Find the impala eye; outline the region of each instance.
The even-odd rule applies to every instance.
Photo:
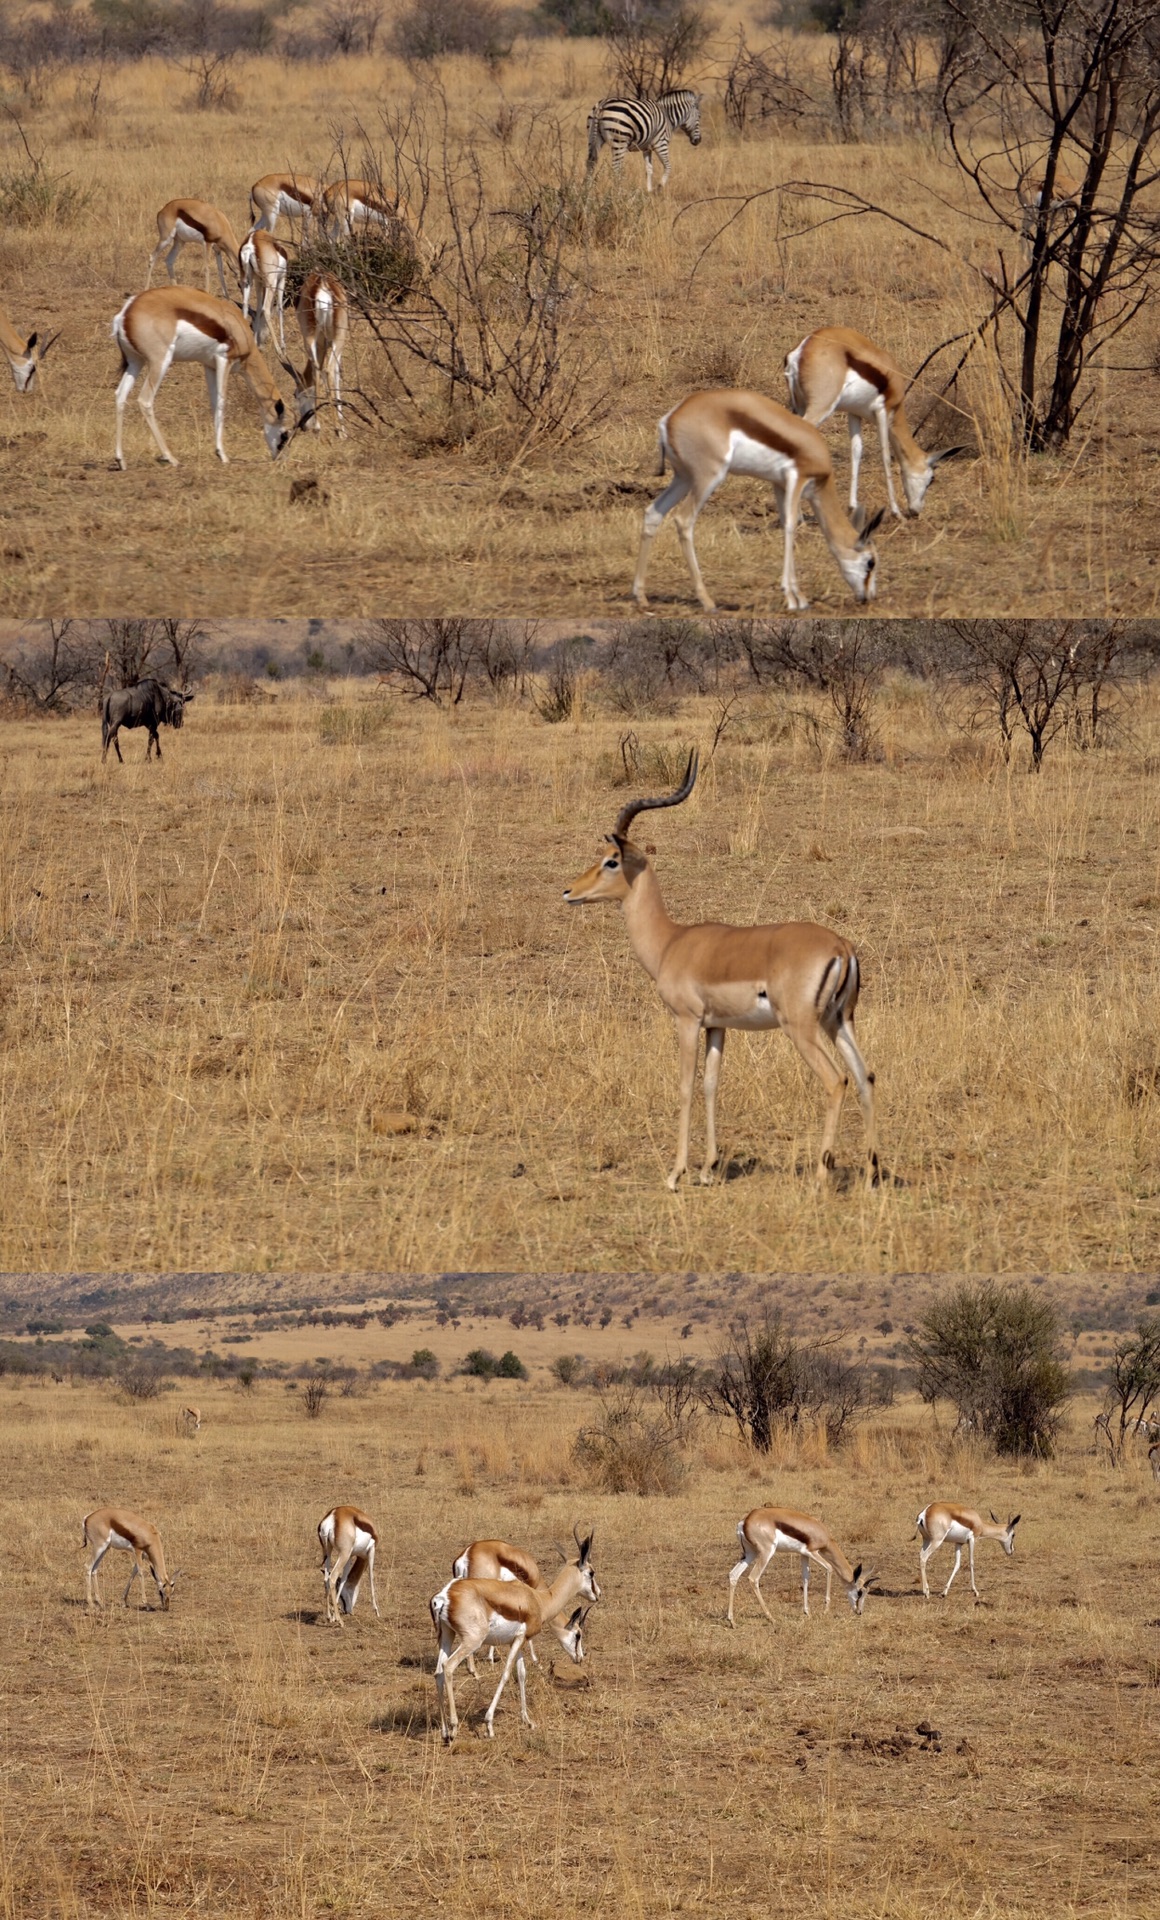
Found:
[[[615,859],[608,859],[603,863],[605,870],[616,870],[618,866],[618,861]]]

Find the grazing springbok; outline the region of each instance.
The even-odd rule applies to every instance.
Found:
[[[198,199],[177,198],[167,203],[157,214],[158,242],[149,259],[147,287],[151,285],[153,272],[159,259],[165,254],[169,283],[176,284],[176,262],[183,245],[199,242],[203,247],[206,295],[210,290],[210,252],[216,257],[223,299],[228,297],[224,263],[227,256],[236,271],[240,251],[238,238],[227,217],[213,205]]]
[[[358,1507],[340,1506],[329,1511],[318,1525],[318,1537],[323,1553],[322,1574],[326,1596],[326,1618],[329,1623],[341,1625],[341,1615],[353,1613],[364,1576],[369,1575],[371,1601],[375,1616],[380,1617],[374,1585],[374,1563],[377,1535],[373,1522]]]
[[[341,386],[341,359],[348,329],[349,303],[345,288],[339,279],[328,273],[312,272],[303,283],[296,306],[296,314],[307,357],[301,374],[285,359],[283,365],[294,381],[296,392],[308,397],[311,409],[304,422],[316,431],[321,431],[319,409],[331,397],[335,402],[337,434],[345,438]]]
[[[126,1607],[133,1580],[140,1574],[144,1586],[144,1569],[147,1565],[154,1580],[163,1610],[169,1611],[173,1591],[182,1569],[168,1577],[159,1533],[154,1525],[129,1510],[115,1507],[104,1507],[89,1512],[83,1523],[83,1545],[92,1556],[87,1566],[87,1605],[101,1607],[96,1577],[100,1563],[110,1549],[123,1550],[133,1554],[134,1564],[123,1598]]]
[[[915,440],[905,413],[906,376],[891,356],[865,336],[846,327],[825,327],[806,337],[785,359],[785,373],[792,411],[817,428],[839,410],[847,414],[851,453],[850,516],[858,524],[858,488],[865,422],[877,423],[890,510],[895,517],[903,517],[893,486],[891,453],[898,459],[908,515],[917,517],[938,465],[966,451],[958,445],[928,455]]]
[[[877,557],[870,538],[884,515],[881,511],[860,530],[849,521],[838,497],[829,450],[819,430],[765,395],[745,390],[715,389],[693,393],[659,421],[659,473],[671,466],[674,478],[645,512],[632,595],[637,604],[646,606],[646,576],[653,542],[671,511],[696,595],[705,612],[717,610],[704,584],[694,545],[694,528],[700,511],[731,473],[769,481],[785,542],[781,585],[788,611],[803,611],[809,604],[797,585],[795,541],[803,501],[810,500],[828,547],[846,583],[860,603],[875,598]]]
[[[835,1572],[844,1586],[854,1613],[862,1614],[866,1595],[877,1575],[872,1571],[863,1571],[861,1563],[853,1567],[821,1522],[812,1517],[789,1509],[763,1508],[752,1510],[738,1525],[737,1532],[743,1555],[730,1572],[727,1624],[735,1626],[733,1612],[736,1587],[746,1573],[762,1612],[773,1621],[760,1590],[760,1580],[779,1547],[801,1555],[803,1611],[808,1618],[808,1588],[811,1562],[821,1566],[826,1576],[825,1610],[829,1610],[832,1577]]]
[[[192,1405],[187,1405],[182,1410],[182,1418],[188,1430],[194,1432],[200,1431],[201,1423],[201,1416],[200,1409]]]
[[[920,1549],[920,1567],[923,1597],[927,1599],[931,1597],[927,1579],[927,1564],[932,1555],[948,1540],[955,1548],[954,1566],[942,1595],[947,1595],[961,1565],[963,1545],[968,1547],[970,1587],[977,1601],[979,1596],[975,1580],[974,1552],[976,1539],[993,1539],[998,1540],[1007,1556],[1014,1553],[1014,1533],[1021,1517],[1018,1513],[1003,1527],[992,1511],[990,1525],[975,1511],[952,1503],[932,1502],[917,1516],[916,1528],[922,1542]]]
[[[493,1738],[495,1713],[514,1663],[517,1673],[522,1721],[530,1728],[534,1726],[527,1709],[524,1649],[548,1621],[539,1593],[520,1580],[487,1580],[455,1579],[432,1598],[429,1609],[440,1642],[435,1672],[443,1739],[449,1746],[457,1735],[458,1723],[452,1680],[456,1668],[489,1644],[509,1649],[498,1686],[484,1716],[485,1733]],[[576,1663],[583,1661],[583,1626],[587,1611],[577,1606],[564,1630],[557,1630],[562,1647]]]
[[[163,461],[177,466],[155,418],[154,405],[159,387],[174,362],[196,362],[204,368],[214,424],[215,452],[227,464],[223,438],[228,375],[233,365],[240,367],[258,401],[264,434],[271,456],[276,458],[290,438],[292,422],[247,321],[230,302],[186,288],[158,288],[132,295],[115,317],[112,330],[122,356],[123,372],[116,391],[116,465],[124,470],[123,423],[125,405],[140,380],[138,403]],[[308,417],[311,402],[308,395],[295,395],[299,425]]]
[[[252,228],[274,232],[283,213],[292,221],[300,220],[305,233],[323,193],[321,183],[314,177],[292,173],[270,173],[253,184],[250,193]]]
[[[853,1025],[862,981],[856,950],[842,935],[813,923],[793,922],[742,928],[719,923],[677,924],[668,914],[654,870],[645,852],[627,836],[639,812],[682,804],[693,790],[698,762],[693,750],[681,785],[669,795],[631,801],[621,808],[598,861],[563,891],[569,904],[619,903],[633,954],[653,980],[676,1023],[680,1063],[678,1142],[667,1185],[675,1191],[688,1166],[690,1121],[701,1034],[705,1034],[704,1094],[707,1141],[699,1181],[710,1185],[717,1160],[716,1099],[726,1031],[785,1031],[805,1063],[820,1079],[828,1097],[817,1167],[817,1179],[822,1183],[834,1167],[834,1145],[849,1077],[854,1079],[865,1125],[867,1179],[876,1185],[880,1177],[875,1138],[874,1084],[857,1044]]]
[[[59,335],[59,330],[42,343],[36,330],[23,340],[11,324],[6,313],[0,307],[0,346],[8,361],[17,391],[21,393],[32,392],[36,386],[39,365]]]
[[[256,341],[261,347],[268,335],[275,336],[279,353],[285,349],[283,315],[285,286],[289,263],[289,250],[264,229],[252,229],[242,244],[239,257],[243,280],[242,314],[248,321],[253,313],[252,325]]]
[[[565,1630],[559,1625],[559,1616],[579,1601],[596,1602],[601,1598],[601,1590],[591,1564],[592,1533],[582,1540],[575,1524],[573,1531],[578,1553],[577,1562],[566,1562],[553,1587],[546,1581],[536,1561],[529,1553],[502,1540],[479,1540],[471,1543],[453,1564],[454,1578],[519,1580],[537,1592],[542,1602],[550,1602],[551,1610],[545,1621],[558,1635]],[[530,1642],[528,1650],[534,1664],[539,1664],[534,1646]],[[475,1677],[474,1660],[472,1656],[467,1662],[469,1672]],[[494,1662],[496,1650],[493,1644],[489,1649],[489,1660]]]

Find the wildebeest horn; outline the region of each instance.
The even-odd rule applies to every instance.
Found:
[[[942,462],[966,453],[970,450],[965,445],[955,445],[928,455],[929,463],[933,468]]]
[[[640,812],[674,806],[686,800],[693,789],[697,775],[699,759],[697,748],[693,748],[690,752],[685,774],[679,787],[670,794],[665,796],[638,799],[629,803],[620,810],[613,828],[612,839],[619,839],[626,835],[630,825]]]

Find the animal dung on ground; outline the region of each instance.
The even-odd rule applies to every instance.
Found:
[[[289,504],[303,504],[320,508],[326,508],[330,502],[330,495],[321,485],[316,475],[298,477],[292,481],[289,490]]]

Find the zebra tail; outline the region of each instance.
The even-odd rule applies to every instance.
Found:
[[[590,114],[588,120],[588,155],[586,172],[590,173],[594,170],[597,163],[601,144],[600,123],[600,110],[598,106]]]

